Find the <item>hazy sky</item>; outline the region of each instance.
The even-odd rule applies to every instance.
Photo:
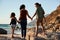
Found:
[[[39,2],[37,3],[41,3],[43,8],[44,9],[46,14],[48,14],[52,12],[52,11],[56,9],[56,7],[60,4],[60,0],[0,0],[0,24],[9,24],[10,20],[10,16],[11,12],[15,12],[16,14],[17,20],[19,17],[20,12],[19,14],[19,8],[21,4],[25,4],[26,6],[27,11],[28,10],[30,16],[32,17],[34,14],[36,9],[34,3]],[[30,22],[30,19],[28,19],[28,22]]]

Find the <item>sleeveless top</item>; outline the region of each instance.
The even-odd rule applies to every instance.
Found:
[[[10,25],[13,24],[17,24],[17,20],[16,17],[13,19],[11,19]]]
[[[20,12],[20,16],[19,20],[21,20],[26,19],[27,21],[27,10],[21,10]]]

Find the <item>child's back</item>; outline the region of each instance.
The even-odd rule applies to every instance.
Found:
[[[15,37],[13,36],[14,32],[17,22],[17,18],[16,20],[15,14],[16,13],[12,12],[10,17],[11,19],[10,26],[11,24],[12,32],[12,37]]]
[[[12,17],[11,19],[11,23],[9,24],[15,24],[15,26],[17,22],[15,21],[17,21],[16,17]]]
[[[21,11],[20,18],[21,19],[27,19],[27,13],[28,15],[27,10],[21,10],[20,13]]]

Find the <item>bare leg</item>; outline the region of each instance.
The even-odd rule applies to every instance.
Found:
[[[13,37],[14,32],[14,28],[12,28],[12,39],[14,36]]]
[[[47,27],[47,22],[45,17],[44,16],[44,20],[46,24]]]
[[[43,24],[43,19],[41,22],[42,30],[44,33],[45,35],[45,30]]]
[[[37,20],[37,24],[36,33],[36,37],[38,34],[38,32],[39,20]]]

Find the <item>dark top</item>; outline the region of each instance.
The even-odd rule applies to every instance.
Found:
[[[11,20],[10,25],[13,24],[15,24],[16,26],[17,21],[16,17],[12,19]]]
[[[28,14],[27,10],[21,10],[20,12],[20,16],[19,20],[27,19],[27,14]]]
[[[41,18],[40,19],[44,17],[44,13],[45,13],[42,7],[38,7],[36,11],[37,15],[37,18]]]

